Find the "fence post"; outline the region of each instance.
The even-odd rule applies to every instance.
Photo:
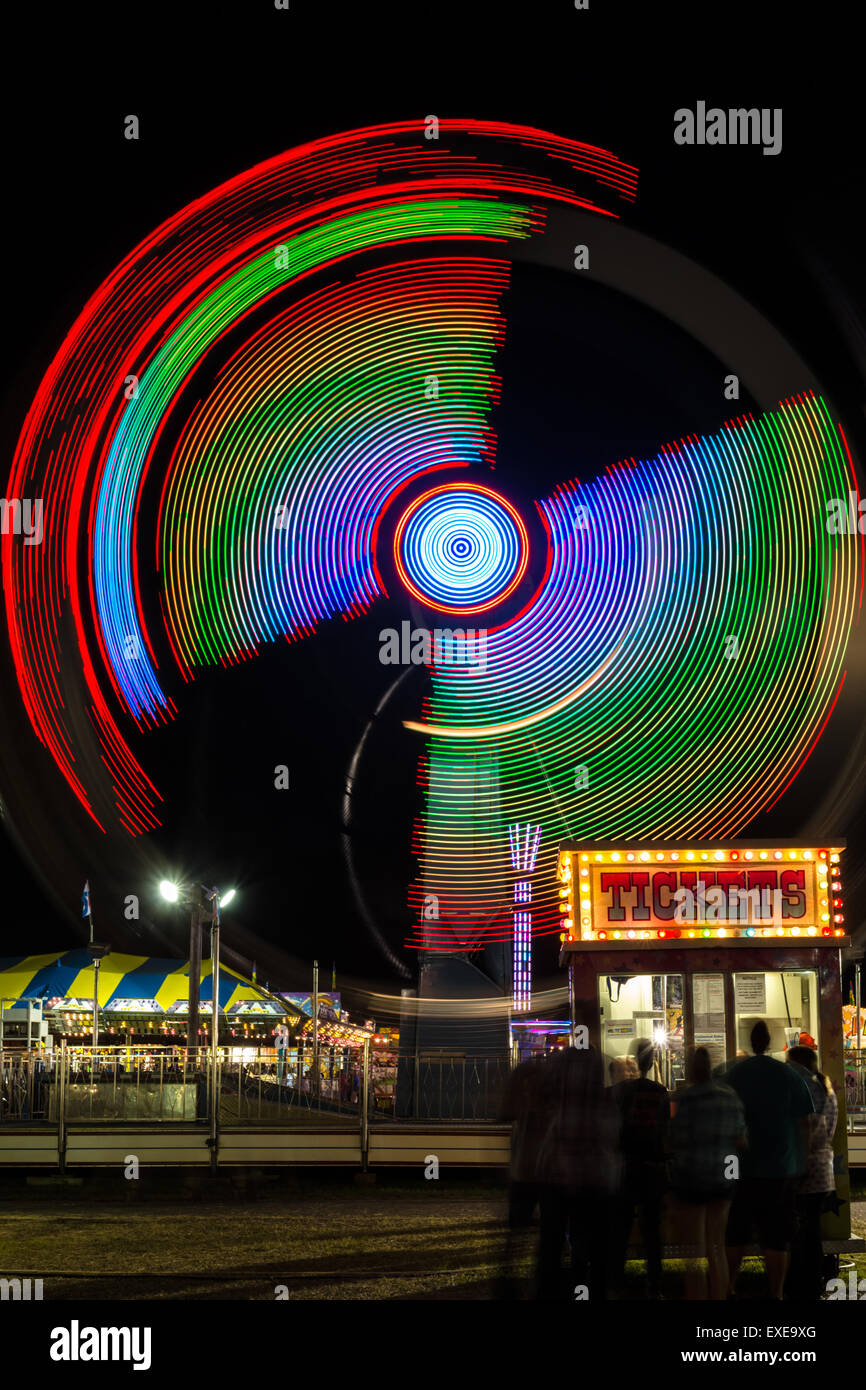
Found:
[[[370,1089],[369,1085],[371,1056],[369,1042],[369,1038],[365,1036],[363,1046],[360,1106],[361,1112],[360,1119],[360,1132],[362,1169],[365,1173],[368,1168],[369,1140],[369,1107]]]
[[[66,1088],[67,1058],[66,1039],[62,1037],[60,1045],[59,1071],[57,1083],[58,1123],[58,1157],[59,1167],[61,1172],[65,1171],[66,1148]]]
[[[220,1062],[218,1047],[213,1045],[213,1040],[217,1038],[216,1007],[214,1013],[215,1017],[213,1025],[211,1057],[210,1055],[211,1097],[210,1132],[209,1144],[211,1153],[211,1173],[216,1174],[218,1166],[219,1118],[221,1095]]]

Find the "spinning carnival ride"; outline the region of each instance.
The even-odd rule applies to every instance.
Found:
[[[535,868],[552,889],[557,841],[729,838],[782,795],[809,756],[841,693],[848,644],[860,603],[862,537],[828,535],[825,504],[857,487],[843,427],[817,380],[772,328],[710,275],[622,224],[637,194],[637,171],[607,151],[530,128],[489,122],[443,119],[433,140],[429,123],[401,122],[322,139],[256,166],[181,210],[138,246],[90,298],[44,378],[22,429],[6,495],[44,500],[44,543],[2,536],[6,622],[22,701],[33,729],[87,814],[103,829],[142,836],[159,825],[161,792],[131,746],[142,731],[156,738],[202,667],[242,663],[273,642],[315,642],[320,623],[374,616],[381,599],[402,602],[431,673],[413,731],[426,809],[415,833],[420,876],[410,888],[412,948],[466,951],[519,935],[524,970],[528,930],[558,931],[553,902],[530,918],[525,877]],[[497,375],[514,268],[535,262],[611,287],[665,314],[719,359],[719,410],[704,434],[660,442],[652,458],[610,458],[602,470],[536,493],[531,456],[519,490],[497,476],[496,408],[510,386]],[[761,408],[739,413],[722,388],[732,372]],[[531,826],[533,854],[514,859]]]

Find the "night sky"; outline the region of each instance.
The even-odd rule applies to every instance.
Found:
[[[485,24],[466,29],[466,7],[330,6],[293,0],[288,14],[265,4],[106,11],[101,27],[94,14],[51,43],[66,59],[55,73],[40,60],[39,21],[21,46],[19,81],[4,92],[7,272],[0,428],[8,460],[32,396],[65,332],[87,298],[132,246],[175,210],[239,171],[304,140],[384,120],[464,115],[526,123],[608,148],[640,168],[639,202],[625,213],[631,225],[697,259],[755,304],[793,344],[831,393],[856,457],[866,457],[863,376],[866,347],[862,228],[850,210],[852,166],[859,171],[861,125],[834,89],[832,102],[760,60],[762,36],[738,43],[737,7],[726,7],[713,67],[681,63],[659,34],[657,9],[637,5],[629,16],[632,51],[655,55],[633,71],[613,62],[624,8],[595,2],[585,15],[564,4],[514,23],[497,6],[474,7]],[[178,873],[240,888],[224,919],[226,945],[258,961],[260,978],[285,989],[308,986],[310,961],[317,955],[328,981],[335,960],[339,986],[394,992],[412,982],[413,955],[400,947],[410,925],[405,890],[418,869],[411,852],[411,824],[420,811],[415,744],[400,725],[420,710],[424,673],[409,678],[367,747],[356,788],[354,860],[367,905],[406,974],[389,965],[359,914],[346,867],[341,819],[346,770],[367,722],[394,674],[377,661],[376,632],[404,615],[386,602],[353,624],[324,623],[312,643],[281,644],[231,671],[204,670],[184,692],[175,721],[135,746],[166,798],[161,829],[127,852],[94,831],[33,734],[18,699],[4,626],[0,644],[0,790],[8,811],[0,848],[4,895],[0,955],[65,949],[84,939],[79,904],[84,877],[91,881],[97,936],[138,954],[185,955],[184,923],[155,896],[158,879]],[[504,392],[490,420],[499,437],[498,478],[528,497],[566,478],[591,475],[623,456],[650,456],[666,439],[719,426],[718,364],[676,329],[610,293],[528,265],[517,270],[505,304],[509,335],[497,362]],[[864,921],[866,894],[861,705],[841,702],[800,781],[749,828],[756,837],[799,836],[822,806],[827,837],[847,837],[844,878],[849,926]],[[756,149],[678,149],[672,139],[674,109],[697,101],[784,108],[784,152],[770,159]],[[537,981],[561,984],[551,935],[537,947]],[[855,635],[849,666],[863,693],[863,631]],[[671,25],[690,23],[695,7],[664,7]],[[123,140],[123,116],[140,116],[141,140]],[[291,792],[274,791],[273,768],[290,767]],[[124,920],[124,897],[139,895],[140,920]],[[739,55],[735,68],[724,63],[726,43]]]

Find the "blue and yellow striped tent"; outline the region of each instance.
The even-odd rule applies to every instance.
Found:
[[[147,957],[111,952],[101,959],[98,974],[99,1009],[111,1012],[113,1006],[133,1013],[137,1002],[143,1010],[156,1013],[185,1012],[188,998],[189,961]],[[45,1013],[76,1005],[71,1001],[94,1000],[94,966],[87,948],[81,947],[64,952],[29,956],[0,957],[0,998],[6,1002],[42,998]],[[221,964],[219,984],[219,1011],[271,1017],[288,1012],[271,996],[237,972]],[[211,960],[204,960],[201,966],[200,1001],[212,1005]]]

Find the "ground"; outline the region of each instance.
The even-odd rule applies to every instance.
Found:
[[[487,1300],[498,1296],[505,1238],[503,1186],[468,1180],[446,1186],[395,1179],[361,1187],[341,1173],[328,1181],[315,1179],[223,1191],[218,1199],[200,1192],[110,1188],[5,1185],[0,1196],[0,1276],[42,1277],[45,1299],[148,1300],[273,1300],[277,1297],[336,1300]],[[744,1271],[742,1293],[761,1296],[761,1263],[751,1260]],[[681,1298],[681,1265],[665,1263],[665,1295]],[[852,1208],[853,1232],[866,1236],[866,1202],[859,1201]],[[642,1294],[639,1265],[629,1266],[631,1294]],[[531,1261],[523,1263],[523,1296],[531,1290]],[[866,1255],[856,1258],[859,1278],[866,1276]]]

